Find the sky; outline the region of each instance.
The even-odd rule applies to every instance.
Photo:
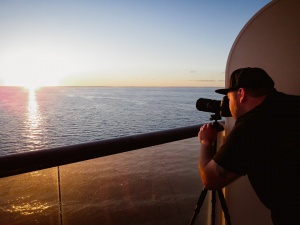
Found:
[[[0,0],[0,85],[13,86],[55,86],[59,85],[68,86],[188,86],[199,87],[206,86],[217,87],[224,86],[226,63],[231,47],[240,31],[253,15],[271,1],[268,0],[160,0],[48,0]]]

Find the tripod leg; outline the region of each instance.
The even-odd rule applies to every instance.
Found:
[[[212,206],[211,219],[211,225],[215,225],[215,213],[216,199],[216,191],[212,191],[212,197],[211,202]]]
[[[207,189],[205,188],[204,187],[201,193],[197,202],[197,205],[196,205],[194,213],[189,225],[193,225],[196,219],[198,214],[199,214],[200,210],[200,209],[202,206],[207,193]]]
[[[218,194],[222,208],[222,209],[224,213],[225,220],[227,223],[227,225],[231,225],[230,216],[228,210],[228,209],[223,193],[221,189],[219,191],[218,189]]]

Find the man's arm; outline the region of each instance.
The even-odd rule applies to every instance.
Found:
[[[198,133],[198,137],[201,144],[199,162],[198,167],[199,165],[199,172],[203,183],[206,188],[212,190],[217,190],[222,188],[226,186],[233,181],[237,179],[240,175],[233,173],[227,171],[219,165],[212,159],[215,153],[213,144],[217,137],[217,131],[213,128],[211,124],[206,124],[200,128],[200,132]]]

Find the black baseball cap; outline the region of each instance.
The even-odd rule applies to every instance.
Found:
[[[236,90],[240,88],[274,88],[274,82],[272,79],[263,69],[259,68],[253,68],[247,67],[249,68],[241,68],[234,71],[231,75],[229,83],[229,88],[225,89],[218,89],[214,92],[221,94],[227,95],[228,92]]]

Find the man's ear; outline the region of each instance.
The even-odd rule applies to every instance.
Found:
[[[240,103],[244,103],[245,102],[247,97],[245,88],[239,88],[238,93]]]

